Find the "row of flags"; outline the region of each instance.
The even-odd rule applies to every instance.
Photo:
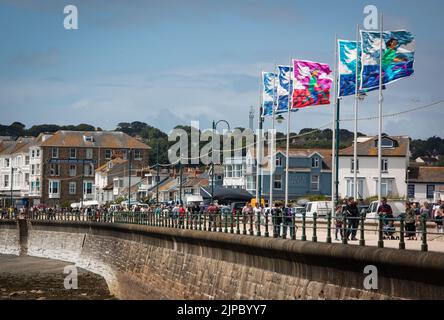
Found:
[[[362,94],[379,88],[380,61],[382,60],[383,75],[382,84],[386,85],[402,78],[411,76],[414,72],[413,68],[415,49],[415,41],[413,35],[406,31],[391,31],[383,32],[381,37],[381,32],[360,31],[361,41],[338,40],[338,97],[344,97],[356,94],[356,63],[358,63],[358,92]],[[273,110],[278,114],[305,107],[330,104],[330,94],[333,81],[329,65],[316,62],[301,60],[292,60],[291,66],[277,65],[277,72],[262,72],[262,96],[263,116],[273,115]],[[381,47],[382,40],[382,59],[380,55]]]

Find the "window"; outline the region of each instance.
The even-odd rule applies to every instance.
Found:
[[[415,185],[413,184],[409,184],[408,187],[408,198],[415,198]]]
[[[93,149],[89,148],[87,149],[86,150],[86,159],[93,159]]]
[[[25,165],[29,165],[30,161],[30,157],[29,156],[25,156]]]
[[[36,156],[37,158],[40,157],[40,149],[37,149],[36,152]]]
[[[36,191],[39,192],[40,192],[40,181],[38,178],[36,181]]]
[[[52,195],[58,195],[60,192],[60,183],[59,181],[51,180],[49,182],[49,194]]]
[[[87,176],[93,176],[94,174],[94,168],[93,164],[85,164],[84,167],[84,175]]]
[[[86,142],[94,142],[94,140],[93,136],[84,136],[85,143]]]
[[[59,156],[59,149],[57,148],[52,148],[51,157],[54,158],[58,158]]]
[[[140,149],[135,149],[134,152],[134,159],[137,160],[142,160],[142,153]]]
[[[9,167],[10,165],[10,159],[9,158],[5,158],[5,167]]]
[[[127,150],[126,149],[122,149],[121,151],[122,155],[122,158],[125,160],[127,160]]]
[[[392,194],[393,181],[390,179],[382,179],[381,186],[381,196],[386,197],[390,197]],[[376,178],[376,190],[375,194],[378,194],[378,181]]]
[[[350,163],[351,173],[354,173],[354,159],[351,159],[351,165]],[[359,159],[357,159],[357,172],[359,172]]]
[[[25,173],[25,185],[29,186],[29,173]]]
[[[227,178],[231,178],[232,176],[232,165],[227,165],[226,167],[226,171],[225,175]]]
[[[241,175],[242,165],[236,165],[232,166],[234,167],[233,177],[237,177],[235,178],[241,177]]]
[[[106,149],[105,152],[105,159],[109,159],[107,160],[111,159],[112,153],[110,149]]]
[[[282,189],[282,176],[279,174],[275,174],[274,177],[274,189]]]
[[[71,195],[75,195],[76,193],[76,182],[69,182],[69,194]]]
[[[4,175],[4,182],[3,186],[6,187],[10,186],[9,185],[9,175]]]
[[[33,163],[31,166],[31,174],[34,175],[35,175],[35,166]]]
[[[383,138],[382,141],[382,145],[380,145],[384,148],[392,148],[394,147],[394,143],[393,140],[387,138]]]
[[[89,181],[84,181],[83,186],[83,194],[86,195],[92,195],[93,187],[93,182]]]
[[[77,166],[75,165],[70,165],[69,170],[69,176],[71,177],[75,177],[77,175],[76,170]]]
[[[311,191],[319,191],[319,182],[320,176],[318,175],[312,175],[311,178]]]
[[[256,186],[256,180],[255,176],[247,176],[247,182],[246,189],[249,190],[255,190]]]
[[[436,185],[427,185],[427,190],[426,188],[427,194],[427,199],[432,199],[434,198],[435,186]]]
[[[355,196],[354,191],[354,179],[347,179],[346,183],[347,183],[346,197],[353,197]],[[364,196],[364,179],[358,179],[358,198],[362,199]]]
[[[50,164],[50,175],[53,176],[59,176],[60,172],[60,165],[56,164]]]
[[[388,172],[388,159],[382,159],[381,162],[381,168],[382,172]]]
[[[76,157],[76,148],[70,148],[70,159],[75,159]]]
[[[36,164],[36,175],[40,175],[40,164]]]
[[[34,158],[35,156],[35,151],[33,148],[31,151],[31,158]]]
[[[275,161],[276,159],[276,167],[282,167],[282,158],[280,157],[276,157]]]
[[[312,157],[312,168],[319,168],[319,166],[320,162],[318,157],[314,157],[313,159]]]

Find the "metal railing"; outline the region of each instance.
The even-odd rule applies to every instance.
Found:
[[[410,219],[407,224],[403,214],[396,218],[381,216],[377,218],[367,218],[363,215],[356,217],[331,217],[331,213],[326,216],[318,217],[316,213],[309,217],[304,214],[287,216],[267,213],[246,214],[239,211],[233,213],[227,210],[215,213],[201,212],[187,212],[183,214],[170,210],[163,210],[159,212],[107,212],[93,211],[89,214],[78,212],[36,212],[30,213],[24,217],[33,220],[80,221],[86,221],[106,223],[135,224],[166,228],[172,228],[244,235],[259,237],[270,237],[305,241],[333,243],[332,233],[338,243],[347,244],[357,240],[356,245],[364,246],[368,245],[368,236],[378,247],[383,248],[387,241],[398,241],[397,247],[402,250],[406,249],[406,238],[421,241],[420,251],[429,251],[428,242],[430,238],[444,237],[442,225],[442,220],[419,216],[413,223]],[[12,219],[17,218],[2,214],[1,219]]]

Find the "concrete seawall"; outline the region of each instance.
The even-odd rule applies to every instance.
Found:
[[[220,233],[130,225],[82,222],[34,221],[27,223],[27,241],[24,240],[24,230],[15,223],[0,221],[0,253],[19,254],[25,242],[27,255],[44,257],[72,262],[85,269],[102,275],[106,280],[112,294],[122,299],[386,299],[392,298],[421,299],[444,299],[444,254],[330,244],[260,238]],[[366,291],[363,286],[365,275],[363,271],[368,264],[378,267],[378,290]]]

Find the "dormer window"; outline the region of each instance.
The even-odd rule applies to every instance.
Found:
[[[93,136],[84,136],[85,143],[86,142],[94,142],[94,140]]]
[[[384,148],[393,148],[397,145],[395,145],[395,141],[391,139],[384,137],[386,138],[382,138],[382,142],[381,147]],[[375,147],[378,147],[378,140],[376,140],[375,143]]]
[[[314,157],[313,159],[312,157],[312,168],[319,168],[320,164],[319,158],[318,157]]]

